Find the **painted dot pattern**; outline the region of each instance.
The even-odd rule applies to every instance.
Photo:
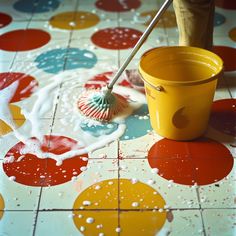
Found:
[[[101,30],[99,30],[92,35],[91,39],[94,44],[99,47],[107,49],[115,50],[122,49],[126,49],[133,48],[143,33],[139,31],[134,29],[121,27],[117,27],[115,28],[108,28]]]
[[[124,0],[126,1],[112,0],[97,0],[95,4],[97,8],[101,9],[105,11],[112,12],[124,12],[132,10],[130,9],[135,9],[139,8],[141,4],[140,0],[134,0],[130,1]]]
[[[230,135],[234,137],[236,137],[236,99],[221,99],[223,100],[218,100],[213,102],[211,114],[209,123],[212,127],[221,132],[225,134]]]
[[[55,49],[47,51],[41,54],[35,59],[36,65],[39,69],[41,69],[46,72],[54,74],[56,74],[62,71],[67,70],[71,70],[79,68],[83,68],[88,69],[95,67],[94,66],[97,62],[97,57],[94,53],[90,51],[85,49],[73,48],[61,48],[59,49]]]
[[[118,214],[116,210],[118,206],[118,201],[117,196],[118,186],[119,184],[120,198],[120,207],[121,211],[120,220],[120,227],[124,235],[130,235],[132,234],[139,235],[140,231],[146,230],[151,235],[155,235],[163,226],[166,220],[166,213],[165,209],[161,212],[157,211],[151,211],[140,214],[138,210],[150,208],[151,209],[163,209],[166,204],[165,201],[157,191],[151,187],[141,182],[134,184],[128,179],[120,179],[119,183],[117,179],[109,179],[92,185],[83,191],[76,199],[73,206],[73,209],[79,209],[84,208],[83,212],[74,211],[74,216],[73,218],[75,226],[80,230],[80,232],[84,225],[87,229],[83,232],[84,235],[90,235],[102,233],[106,235],[110,235],[114,234],[115,229],[118,228]],[[126,211],[124,210],[132,208],[137,211],[132,213]],[[95,211],[98,209],[106,209],[110,211]],[[95,226],[101,225],[104,226],[100,228]],[[135,223],[136,227],[130,227]],[[89,224],[87,222],[95,222]],[[137,202],[137,205],[132,203]]]
[[[12,22],[12,17],[10,15],[0,12],[0,29],[7,26],[8,25]]]
[[[36,49],[41,47],[45,45],[49,42],[51,38],[50,34],[45,31],[37,29],[21,29],[19,30],[14,30],[0,35],[0,48],[1,50],[10,51],[26,51]]]
[[[232,170],[234,161],[233,157],[228,149],[222,144],[210,139],[206,138],[202,138],[191,142],[179,142],[167,139],[163,139],[154,144],[151,148],[148,153],[148,161],[151,168],[156,168],[159,170],[158,174],[162,177],[167,180],[172,180],[176,183],[186,185],[205,185],[212,184],[219,181],[227,176]]]
[[[29,75],[23,73],[17,72],[9,72],[5,73],[0,73],[0,91],[5,88],[11,85],[12,83],[17,82],[18,84],[18,86],[14,94],[11,99],[11,103],[20,101],[28,97],[37,89],[38,85],[38,84],[37,80],[33,77]]]
[[[52,186],[62,184],[72,180],[72,178],[78,176],[82,172],[80,167],[87,166],[87,154],[79,156],[75,156],[62,162],[62,165],[57,166],[55,160],[49,158],[45,159],[30,153],[28,153],[21,155],[19,151],[24,150],[25,146],[22,142],[19,142],[9,150],[5,157],[5,161],[3,165],[3,169],[8,177],[14,176],[16,182],[27,186]],[[78,148],[78,142],[70,138],[62,136],[45,136],[42,144],[41,145],[37,139],[33,138],[28,141],[34,141],[35,144],[40,146],[41,151],[46,152],[53,153],[59,155],[69,151],[73,149]]]
[[[93,69],[99,60],[100,48],[111,50],[132,49],[143,33],[133,28],[122,27],[102,29],[99,16],[105,16],[106,26],[109,21],[109,14],[115,14],[121,18],[130,11],[133,17],[135,11],[140,12],[139,18],[146,27],[157,11],[140,11],[147,8],[140,8],[144,2],[139,0],[95,0],[92,11],[79,11],[83,1],[77,1],[79,5],[75,11],[66,12],[67,7],[62,0],[17,0],[12,3],[12,9],[20,16],[34,16],[41,13],[50,13],[41,15],[40,21],[47,23],[50,27],[45,31],[43,26],[38,29],[11,29],[15,15],[0,13],[0,29],[4,27],[4,33],[0,33],[0,51],[4,51],[4,56],[13,52],[23,53],[27,51],[39,49],[36,55],[32,69],[39,69],[39,80],[42,73],[56,74],[68,70],[80,69],[86,73],[86,69]],[[84,235],[141,235],[157,235],[164,225],[169,216],[163,207],[168,203],[159,193],[169,194],[157,181],[154,188],[140,182],[132,183],[130,179],[120,179],[110,179],[90,185],[69,203],[73,209],[73,220],[76,228]],[[148,153],[148,162],[151,168],[158,168],[158,175],[165,179],[167,185],[169,180],[181,185],[211,185],[212,189],[232,171],[234,160],[229,150],[222,144],[207,138],[202,138],[189,142],[176,142],[172,140],[163,139],[154,144]],[[0,160],[5,177],[4,181],[14,180],[16,182],[10,184],[16,188],[14,201],[18,201],[18,189],[25,189],[29,195],[32,187],[51,187],[67,183],[74,182],[72,188],[80,184],[82,167],[88,167],[88,154],[73,157],[62,162],[60,166],[56,165],[56,161],[50,158],[46,159],[29,153],[22,155],[19,151],[26,146],[20,142],[10,147],[6,155],[2,153]],[[37,90],[39,85],[36,77],[19,71],[9,72],[0,72],[0,92],[17,80],[19,84],[16,91],[9,104],[9,108],[16,126],[20,129],[25,123],[25,118],[22,114],[21,101],[30,97]],[[236,137],[235,116],[235,99],[224,99],[213,102],[209,124],[212,128],[225,135],[231,140]],[[124,141],[144,136],[151,128],[148,113],[148,106],[144,104],[125,119],[126,131],[120,139]],[[54,36],[61,32],[67,34],[76,30],[88,32],[86,40],[95,45],[95,52],[99,51],[97,56],[93,51],[77,48],[61,48],[51,49],[57,44],[52,44],[52,48],[44,48]],[[41,151],[57,154],[62,154],[75,148],[81,143],[67,136],[45,135],[43,142],[40,146]],[[227,33],[232,47],[220,45],[214,47],[214,52],[221,56],[224,62],[226,72],[234,72],[236,68],[236,62],[235,49],[231,42],[236,42],[236,29],[233,24]],[[216,27],[228,25],[229,18],[227,16],[228,9],[231,15],[236,8],[235,1],[227,0],[216,0],[216,6],[222,8],[219,12],[215,12],[214,25]],[[87,126],[86,123],[81,123],[80,128],[93,136],[98,138],[101,134],[110,134],[119,128],[116,122],[111,122],[100,126]],[[84,84],[85,89],[96,89],[106,85],[114,75],[113,70],[97,75]],[[171,28],[176,26],[176,19],[173,11],[167,10],[156,27]],[[12,201],[6,190],[0,193],[0,222],[5,223],[5,202]],[[142,86],[138,86],[125,76],[117,83],[119,85],[144,92]],[[0,119],[0,139],[4,140],[12,131],[9,125]],[[29,140],[39,143],[34,137]],[[18,226],[19,235],[22,228]],[[78,48],[82,41],[78,40]],[[104,169],[98,169],[104,174]],[[223,201],[228,200],[226,195]],[[65,194],[71,194],[68,190]],[[160,188],[160,193],[156,190]],[[58,7],[62,6],[62,10]],[[64,207],[63,203],[60,207]],[[10,227],[14,227],[13,223]]]
[[[83,11],[79,11],[77,12],[64,12],[56,15],[51,18],[49,22],[52,27],[60,29],[69,30],[73,30],[71,29],[77,30],[86,29],[94,26],[99,23],[100,20],[98,16],[95,14],[89,12]]]

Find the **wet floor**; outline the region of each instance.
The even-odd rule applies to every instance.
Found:
[[[178,45],[178,32],[172,5],[168,10],[120,78],[113,90],[128,100],[128,106],[110,121],[103,123],[84,117],[77,108],[78,99],[84,90],[98,89],[107,84],[134,46],[162,1],[146,0],[119,1],[113,0],[53,0],[49,1],[27,0],[10,1],[2,0],[0,4],[0,236],[38,236],[51,235],[64,236],[87,235],[121,235],[130,236],[177,235],[188,236],[192,235],[231,236],[236,235],[235,221],[236,211],[236,167],[235,163],[236,151],[236,29],[236,4],[229,0],[217,0],[214,25],[214,52],[224,60],[224,76],[218,82],[207,130],[203,137],[193,141],[179,142],[163,138],[152,130],[143,84],[137,72],[140,56],[151,47]]]

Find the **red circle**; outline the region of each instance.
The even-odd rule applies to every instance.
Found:
[[[23,159],[19,151],[26,146],[21,141],[9,150],[5,157],[5,161],[13,158],[15,160],[10,162],[4,161],[3,168],[8,177],[14,176],[16,182],[29,186],[52,186],[61,184],[67,182],[71,180],[73,176],[78,176],[81,172],[80,168],[87,165],[87,160],[82,160],[82,157],[88,157],[87,154],[79,156],[74,156],[73,158],[67,159],[63,161],[62,165],[58,166],[56,165],[56,161],[50,158],[44,159],[28,153],[23,155]],[[78,142],[70,138],[62,136],[44,136],[43,144],[39,145],[42,151],[57,154],[62,154],[71,150],[75,150],[76,146]],[[31,138],[36,142],[38,142],[36,138]]]
[[[129,28],[117,27],[115,28],[108,28],[101,30],[98,31],[92,35],[91,39],[94,44],[102,48],[117,50],[118,49],[124,49],[133,48],[143,33],[139,31],[134,29]]]
[[[213,52],[220,56],[224,62],[224,70],[227,71],[232,71],[236,70],[236,48],[233,48],[225,46],[214,46],[213,48]]]
[[[159,170],[158,174],[164,178],[168,180],[172,180],[176,183],[187,185],[193,185],[196,183],[199,185],[205,185],[214,183],[222,179],[228,175],[232,169],[234,161],[233,157],[228,149],[222,144],[210,139],[206,138],[202,138],[191,142],[179,142],[167,139],[163,139],[154,144],[149,151],[148,156],[148,160],[151,167]]]
[[[0,29],[6,26],[12,22],[12,17],[11,16],[4,13],[0,13]]]
[[[50,41],[50,35],[46,32],[42,30],[36,29],[19,29],[21,30],[16,30],[5,33],[0,36],[0,49],[8,51],[25,51],[35,49],[40,47],[46,44]]]
[[[236,1],[228,0],[216,0],[215,2],[216,6],[226,9],[231,10],[235,10],[236,8]]]
[[[12,97],[10,102],[17,102],[22,100],[30,96],[38,86],[38,84],[37,80],[33,77],[29,75],[22,73],[11,72],[7,72],[5,73],[0,73],[0,90],[1,90],[7,87],[13,83],[13,82],[18,81],[18,86],[16,90],[14,95]]]
[[[97,0],[95,4],[97,8],[107,11],[112,12],[121,12],[130,11],[132,9],[137,9],[141,4],[140,0],[134,0],[130,1],[124,0],[125,1],[115,0]]]
[[[114,76],[115,72],[113,71],[108,71],[110,72],[105,72],[94,76],[93,78],[89,79],[87,83],[85,83],[84,87],[87,89],[100,89],[108,84],[113,76]],[[128,87],[132,87],[130,83],[125,79],[122,79],[118,84],[122,86]]]
[[[211,126],[217,130],[218,130],[223,133],[236,137],[236,99],[221,99],[223,100],[218,100],[213,102],[211,114],[209,122]]]

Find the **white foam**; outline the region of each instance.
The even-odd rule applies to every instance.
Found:
[[[131,114],[143,104],[146,103],[145,95],[128,87],[120,86],[114,86],[114,92],[126,96],[128,95],[128,99],[132,102],[130,106],[113,119],[112,122],[116,122],[118,126],[116,130],[109,134],[101,131],[99,137],[92,136],[89,132],[82,130],[80,126],[82,122],[86,122],[88,127],[93,126],[102,125],[102,123],[98,121],[84,117],[79,113],[76,104],[79,97],[73,96],[72,101],[70,97],[72,90],[77,87],[81,87],[85,80],[84,77],[89,78],[93,77],[88,73],[90,72],[81,74],[68,72],[62,72],[52,78],[49,84],[42,88],[38,88],[32,96],[37,98],[31,111],[22,110],[22,112],[25,117],[31,124],[31,130],[30,137],[35,137],[40,141],[32,140],[29,141],[27,136],[17,130],[17,128],[13,120],[8,104],[15,92],[18,86],[18,82],[15,82],[6,88],[0,91],[0,102],[1,106],[0,113],[0,119],[2,120],[10,126],[14,132],[15,137],[26,145],[21,151],[22,155],[29,153],[43,159],[48,158],[54,159],[58,165],[61,165],[64,160],[70,158],[88,153],[106,146],[108,144],[120,138],[124,133],[126,129],[125,118]],[[69,151],[60,155],[42,151],[41,148],[42,141],[45,134],[42,130],[41,118],[49,111],[53,108],[59,86],[63,81],[65,85],[65,90],[61,91],[61,101],[65,116],[63,123],[72,125],[78,136],[79,145],[77,145]],[[76,80],[77,82],[72,85],[70,84]]]

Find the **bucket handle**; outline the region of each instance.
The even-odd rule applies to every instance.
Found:
[[[156,90],[160,92],[164,91],[164,88],[160,85],[155,86],[149,82],[145,79],[143,77],[139,71],[139,74],[144,83],[148,84],[149,86]]]

